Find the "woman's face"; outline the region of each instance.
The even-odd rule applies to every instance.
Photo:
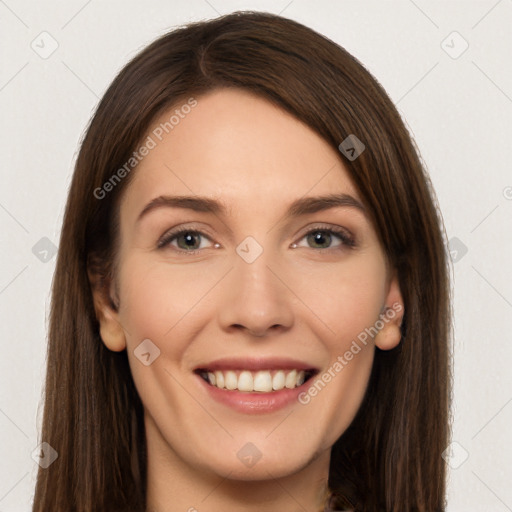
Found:
[[[111,350],[127,349],[132,375],[144,406],[148,446],[171,467],[185,467],[247,480],[292,474],[318,458],[328,456],[329,449],[350,424],[360,406],[371,372],[375,343],[370,336],[364,344],[360,335],[376,323],[383,307],[400,299],[396,281],[387,278],[385,257],[366,212],[354,205],[361,200],[345,169],[340,154],[307,126],[263,99],[242,90],[219,89],[197,98],[197,105],[180,110],[179,120],[163,131],[160,124],[169,120],[175,109],[162,116],[148,133],[155,144],[139,164],[120,204],[120,242],[117,281],[118,312],[104,309],[100,322],[102,339]],[[345,204],[334,205],[311,200],[324,195],[352,196]],[[301,370],[315,369],[316,376],[301,385]],[[213,373],[216,384],[238,389],[218,389],[203,378]],[[309,394],[308,389],[319,379],[324,384]]]

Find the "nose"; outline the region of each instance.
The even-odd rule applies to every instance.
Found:
[[[260,256],[250,264],[237,255],[234,261],[234,268],[228,273],[226,281],[223,286],[223,294],[218,312],[218,316],[221,327],[224,331],[243,331],[253,337],[265,337],[274,332],[284,332],[292,327],[294,316],[292,307],[294,296],[290,286],[290,278],[282,268],[280,270],[275,260],[270,255],[270,251],[264,250]]]

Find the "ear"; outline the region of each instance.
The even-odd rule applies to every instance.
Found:
[[[380,350],[390,350],[394,348],[400,343],[402,335],[401,330],[401,326],[405,311],[404,304],[400,288],[396,271],[394,271],[388,285],[388,290],[381,318],[384,325],[374,338],[375,344]]]
[[[95,312],[100,328],[100,336],[104,344],[112,351],[118,352],[126,349],[126,340],[123,328],[119,320],[119,313],[113,299],[115,292],[113,281],[105,278],[104,273],[100,272],[98,264],[88,263],[87,270],[92,292]]]

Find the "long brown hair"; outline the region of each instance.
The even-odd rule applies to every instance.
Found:
[[[348,135],[355,134],[367,147],[355,161],[339,155],[365,203],[384,250],[397,273],[405,308],[401,342],[395,350],[376,352],[368,389],[354,421],[332,448],[328,486],[337,498],[337,505],[360,511],[445,511],[445,465],[441,455],[450,438],[451,352],[451,306],[446,238],[432,186],[414,144],[393,103],[378,82],[352,55],[329,39],[292,20],[263,12],[237,12],[211,20],[189,24],[159,37],[136,56],[119,73],[99,103],[81,143],[66,206],[52,291],[41,442],[48,442],[60,455],[47,469],[39,468],[33,508],[34,512],[144,511],[146,496],[146,452],[142,404],[132,380],[126,352],[110,352],[100,338],[87,268],[106,283],[114,277],[119,227],[119,201],[136,167],[99,198],[98,190],[133,156],[157,117],[184,99],[221,87],[242,87],[289,111],[336,148]]]

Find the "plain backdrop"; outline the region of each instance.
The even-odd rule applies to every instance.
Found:
[[[0,237],[1,241],[0,296],[1,355],[0,360],[0,512],[30,511],[38,465],[31,458],[39,443],[38,431],[42,414],[41,392],[45,371],[46,334],[51,282],[66,196],[80,139],[97,103],[120,68],[145,45],[172,28],[189,21],[212,18],[241,8],[277,12],[303,23],[339,43],[360,60],[385,88],[409,127],[430,174],[444,220],[452,256],[454,321],[454,373],[453,443],[443,455],[449,467],[448,512],[484,511],[501,512],[512,511],[512,443],[509,436],[512,423],[512,268],[512,142],[512,0],[451,1],[401,0],[356,1],[300,0],[246,1],[198,0],[120,1],[80,0],[43,2],[0,0],[0,173]]]

